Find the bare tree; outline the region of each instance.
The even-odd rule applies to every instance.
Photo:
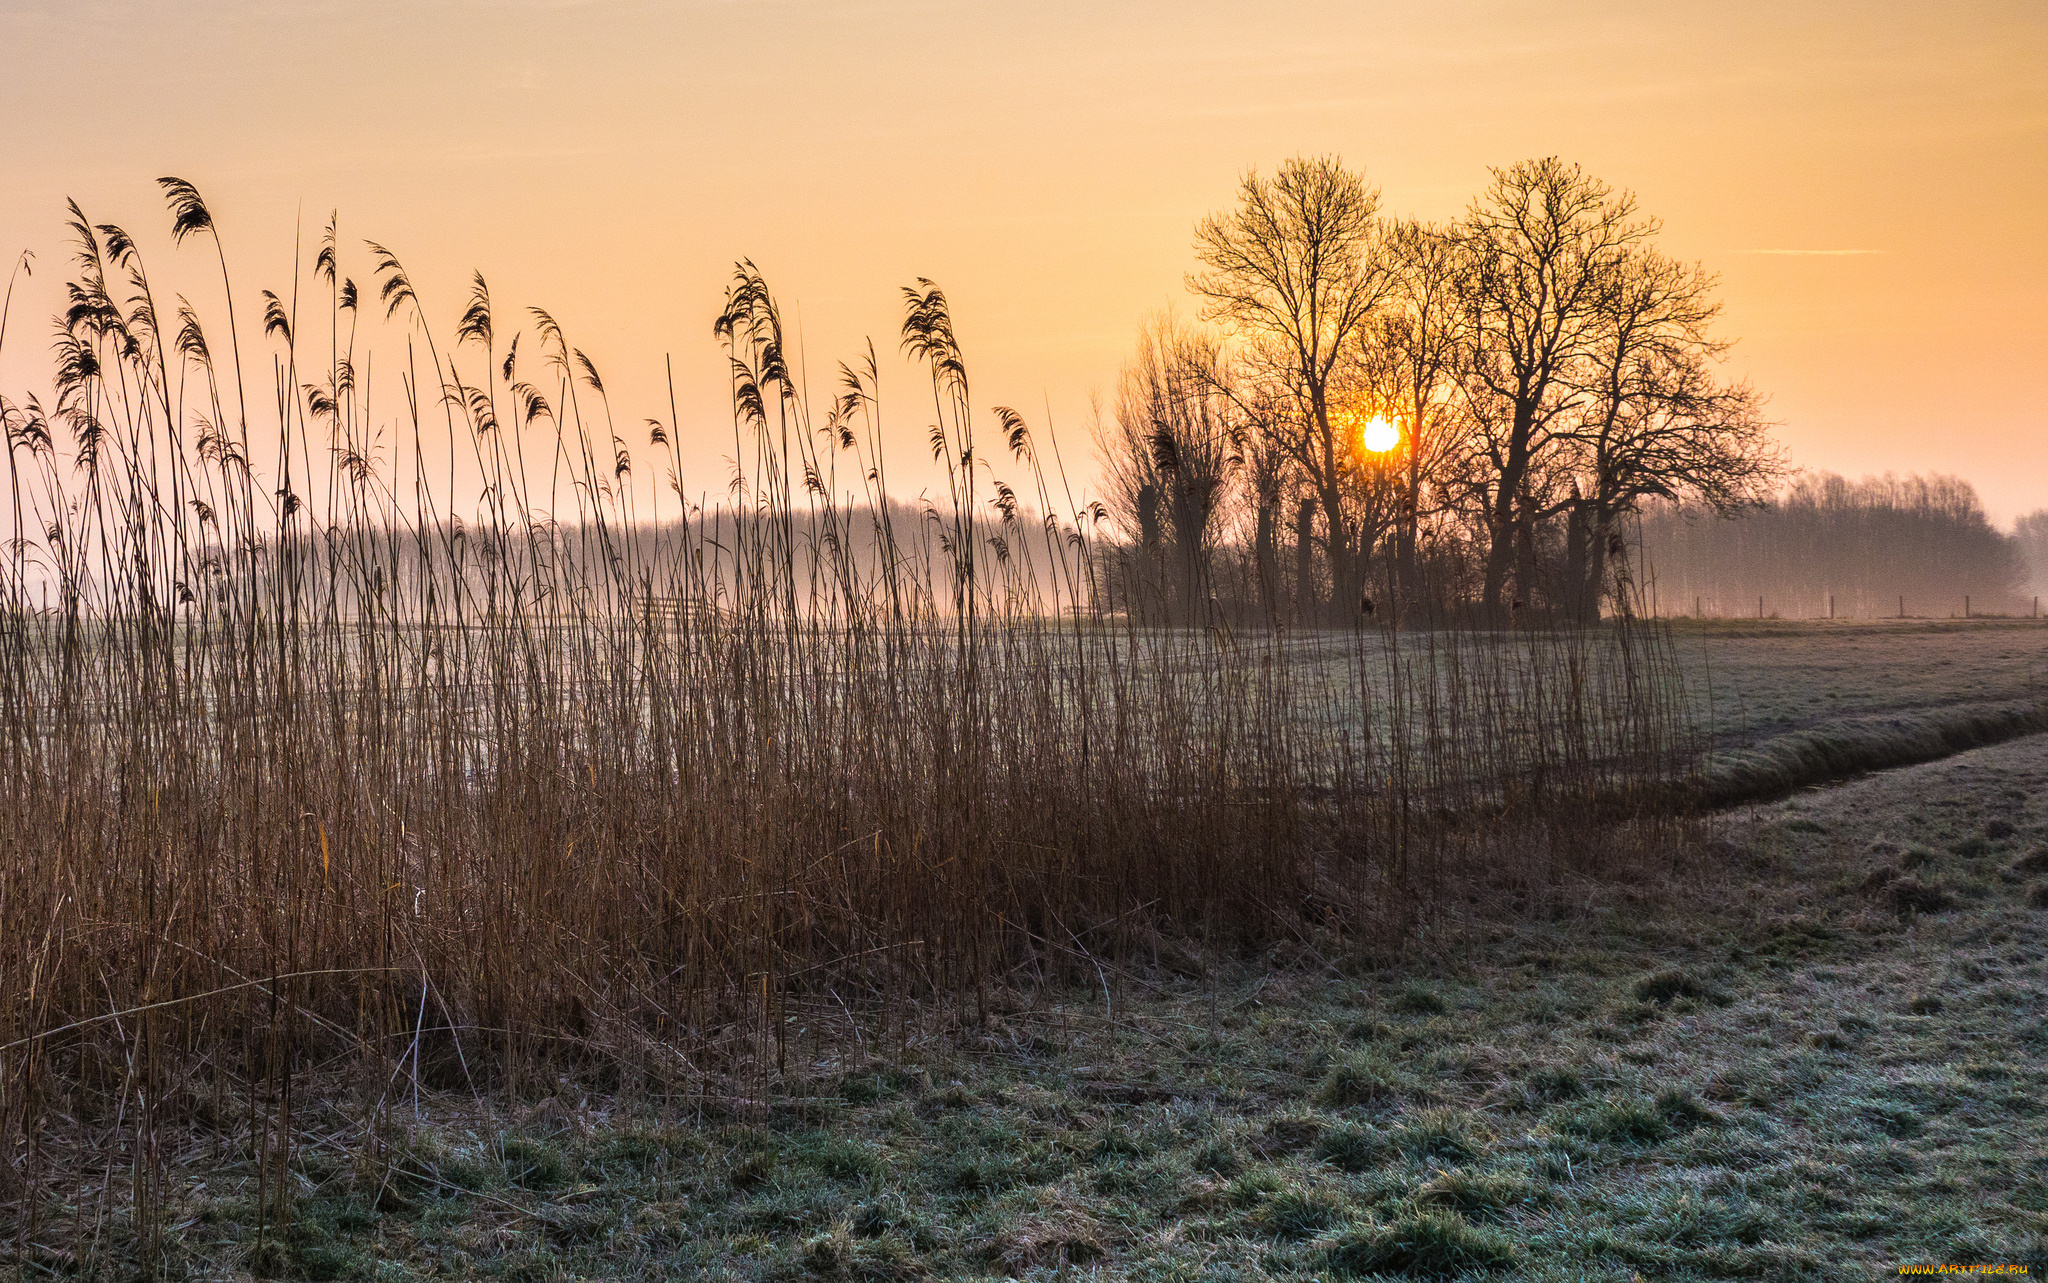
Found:
[[[1194,246],[1203,269],[1187,282],[1232,341],[1226,350],[1173,340],[1193,356],[1164,363],[1162,329],[1128,371],[1110,455],[1121,507],[1151,545],[1206,557],[1208,533],[1190,540],[1174,510],[1213,492],[1200,471],[1172,479],[1187,432],[1211,440],[1224,422],[1264,605],[1278,617],[1282,531],[1292,524],[1294,618],[1334,623],[1349,612],[1324,612],[1323,601],[1367,608],[1368,570],[1384,576],[1395,614],[1422,596],[1425,559],[1435,594],[1475,595],[1496,621],[1524,602],[1582,620],[1596,618],[1622,516],[1653,497],[1731,511],[1771,489],[1784,472],[1751,389],[1716,378],[1727,344],[1711,335],[1713,278],[1650,247],[1659,224],[1638,215],[1634,198],[1552,157],[1495,170],[1489,188],[1451,228],[1379,218],[1377,196],[1358,175],[1331,159],[1287,161],[1271,179],[1248,173],[1234,208],[1201,221]],[[1372,415],[1386,415],[1401,431],[1396,451],[1378,456],[1363,449],[1362,432]],[[1169,364],[1215,392],[1206,400],[1173,385]],[[1160,435],[1157,425],[1192,408],[1210,418]],[[1183,567],[1176,592],[1186,598],[1196,584]]]
[[[1622,545],[1618,519],[1651,497],[1691,501],[1722,515],[1768,497],[1786,473],[1780,451],[1769,441],[1756,394],[1748,385],[1717,383],[1712,367],[1730,346],[1707,332],[1721,308],[1710,296],[1715,279],[1699,267],[1678,263],[1646,246],[1635,246],[1614,260],[1605,296],[1604,318],[1578,376],[1584,403],[1575,426],[1560,430],[1576,465],[1569,498],[1564,500],[1568,529],[1563,598],[1567,613],[1585,623],[1597,618],[1608,556]]]
[[[1222,322],[1245,343],[1244,366],[1253,377],[1281,388],[1292,406],[1270,426],[1273,438],[1298,472],[1301,482],[1321,512],[1334,592],[1339,601],[1356,594],[1364,531],[1353,510],[1358,476],[1356,424],[1338,403],[1347,381],[1355,380],[1356,338],[1390,288],[1392,277],[1383,251],[1378,192],[1333,157],[1289,159],[1270,180],[1250,171],[1242,180],[1237,208],[1205,218],[1197,228],[1195,252],[1206,270],[1188,277],[1188,287],[1205,301],[1204,318]]]
[[[1391,298],[1361,332],[1362,364],[1372,404],[1395,419],[1402,432],[1398,496],[1394,516],[1393,574],[1397,591],[1394,610],[1422,595],[1417,557],[1418,529],[1432,507],[1443,507],[1443,471],[1462,441],[1454,398],[1459,312],[1459,248],[1455,240],[1436,227],[1407,220],[1394,225],[1386,239],[1394,276]]]
[[[1634,199],[1552,156],[1495,170],[1486,193],[1474,203],[1460,229],[1464,253],[1462,348],[1467,400],[1475,430],[1473,445],[1486,465],[1472,472],[1487,542],[1482,605],[1497,620],[1511,567],[1515,569],[1520,595],[1528,596],[1534,571],[1533,524],[1541,508],[1530,488],[1563,416],[1581,404],[1585,393],[1573,377],[1605,333],[1610,292],[1620,258],[1658,230],[1655,221],[1637,219]]]
[[[1156,317],[1141,330],[1136,356],[1122,369],[1113,421],[1096,429],[1112,511],[1137,533],[1143,553],[1161,559],[1168,571],[1160,587],[1167,618],[1194,619],[1209,596],[1206,585],[1212,541],[1235,459],[1239,435],[1218,345],[1212,337],[1188,330],[1169,314]]]

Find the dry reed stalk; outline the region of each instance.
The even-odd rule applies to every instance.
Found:
[[[60,1111],[103,1140],[109,1170],[126,1163],[141,1226],[162,1186],[161,1128],[203,1117],[254,1163],[266,1217],[287,1219],[298,1084],[315,1064],[352,1065],[372,1154],[419,1083],[484,1090],[565,1061],[757,1100],[790,1063],[788,1011],[831,1003],[884,1036],[936,1008],[978,1019],[994,985],[1103,980],[1100,962],[1164,929],[1229,942],[1320,923],[1398,933],[1480,860],[1520,853],[1487,875],[1553,876],[1598,807],[1644,821],[1685,769],[1668,648],[1639,623],[1571,633],[1144,627],[1111,610],[1113,566],[1019,415],[997,411],[1016,481],[989,472],[946,299],[929,281],[906,293],[905,347],[931,371],[933,450],[951,480],[945,503],[907,507],[887,490],[873,349],[820,422],[795,382],[767,284],[743,265],[715,329],[732,357],[736,469],[728,505],[638,513],[598,372],[544,311],[501,350],[481,276],[450,352],[436,348],[398,258],[373,245],[386,355],[375,359],[331,223],[312,271],[324,310],[267,296],[276,398],[226,398],[196,309],[162,307],[131,238],[73,212],[78,250],[52,400],[1,401],[15,482],[0,657],[0,1154],[21,1189],[46,1185],[40,1141]],[[171,185],[178,237],[215,226],[196,190]],[[454,519],[458,456],[488,482],[473,520]],[[30,1195],[11,1230],[25,1242],[44,1202]],[[250,458],[275,428],[276,459]]]

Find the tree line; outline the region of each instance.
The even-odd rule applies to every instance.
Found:
[[[2048,596],[2048,508],[2033,511],[2018,518],[2015,524],[2014,539],[2028,568],[2029,580],[2027,590],[2030,595]]]
[[[1752,387],[1720,378],[1713,275],[1657,249],[1658,223],[1624,192],[1554,157],[1499,168],[1462,217],[1440,224],[1389,216],[1365,177],[1329,157],[1288,159],[1272,175],[1245,174],[1235,206],[1201,220],[1194,239],[1198,269],[1186,278],[1200,315],[1190,324],[1168,313],[1146,324],[1096,434],[1107,485],[1102,515],[1120,535],[1110,556],[1116,604],[1147,621],[1201,623],[1241,617],[1328,627],[1376,613],[1475,616],[1489,622],[1597,619],[1604,599],[1630,591],[1624,517],[1661,498],[1728,513],[1767,494],[1785,473]]]
[[[1861,618],[2013,613],[2031,609],[2027,536],[2048,534],[2048,512],[2020,519],[2017,536],[2006,536],[1991,523],[1972,485],[1952,476],[1871,477],[1857,482],[1826,473],[1798,478],[1771,501],[1730,520],[1701,519],[1703,514],[1669,502],[1653,506],[1642,514],[1640,548],[1663,614]]]

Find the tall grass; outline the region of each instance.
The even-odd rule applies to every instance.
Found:
[[[0,1120],[8,1180],[39,1186],[51,1129],[77,1122],[143,1198],[161,1176],[160,1128],[194,1118],[240,1139],[282,1215],[296,1086],[317,1065],[355,1074],[365,1132],[419,1085],[489,1087],[568,1062],[676,1090],[747,1097],[816,1059],[826,1027],[884,1040],[913,1020],[977,1021],[996,992],[1103,975],[1099,960],[1175,932],[1226,945],[1315,928],[1389,942],[1474,877],[1537,878],[1615,850],[1613,823],[1653,823],[1671,777],[1686,768],[1664,646],[1626,617],[1599,631],[1490,633],[1141,627],[1119,612],[1084,508],[1021,416],[977,409],[944,295],[927,281],[905,292],[904,347],[929,375],[929,442],[946,494],[908,505],[888,487],[878,361],[871,348],[821,407],[791,373],[777,309],[759,273],[742,264],[714,329],[732,359],[734,472],[720,503],[639,507],[632,469],[684,470],[672,407],[634,458],[594,365],[541,310],[508,340],[481,276],[451,342],[438,344],[399,259],[373,245],[371,285],[358,287],[331,224],[306,279],[262,300],[270,385],[256,388],[233,341],[223,358],[193,305],[157,295],[133,239],[72,209],[76,244],[52,395],[4,401],[12,492],[0,669]],[[179,240],[216,230],[196,190],[167,180]]]

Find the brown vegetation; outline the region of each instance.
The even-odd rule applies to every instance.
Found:
[[[759,274],[740,268],[716,327],[732,358],[736,446],[731,509],[657,521],[622,483],[635,466],[594,364],[544,311],[508,343],[481,277],[450,349],[438,347],[400,260],[374,244],[375,284],[359,289],[331,223],[309,280],[263,298],[274,397],[245,390],[238,339],[221,361],[193,306],[157,294],[133,239],[74,210],[76,249],[54,398],[3,402],[14,481],[0,680],[0,1169],[32,1189],[53,1178],[43,1140],[55,1126],[84,1128],[145,1213],[164,1179],[162,1128],[200,1118],[254,1156],[257,1224],[288,1216],[299,1085],[320,1064],[352,1082],[344,1147],[385,1176],[391,1110],[424,1083],[482,1091],[555,1066],[732,1099],[753,1099],[832,1039],[882,1039],[938,1012],[978,1021],[997,990],[1105,976],[1105,959],[1178,933],[1222,945],[1319,928],[1390,940],[1474,871],[1513,883],[1652,849],[1670,776],[1686,769],[1665,646],[1624,617],[1598,633],[1447,634],[1406,641],[1360,621],[1326,634],[1147,628],[1109,610],[1089,514],[1059,510],[1028,425],[1000,408],[995,441],[981,425],[944,296],[927,281],[907,291],[903,344],[932,374],[932,448],[951,485],[909,537],[891,517],[872,353],[820,419],[789,372],[778,313]],[[191,186],[166,179],[179,240],[215,232]],[[458,457],[488,481],[474,517],[456,518]],[[649,446],[677,465],[674,423],[650,421]],[[143,1214],[134,1251],[155,1251]],[[1015,482],[988,466],[1007,449]]]

